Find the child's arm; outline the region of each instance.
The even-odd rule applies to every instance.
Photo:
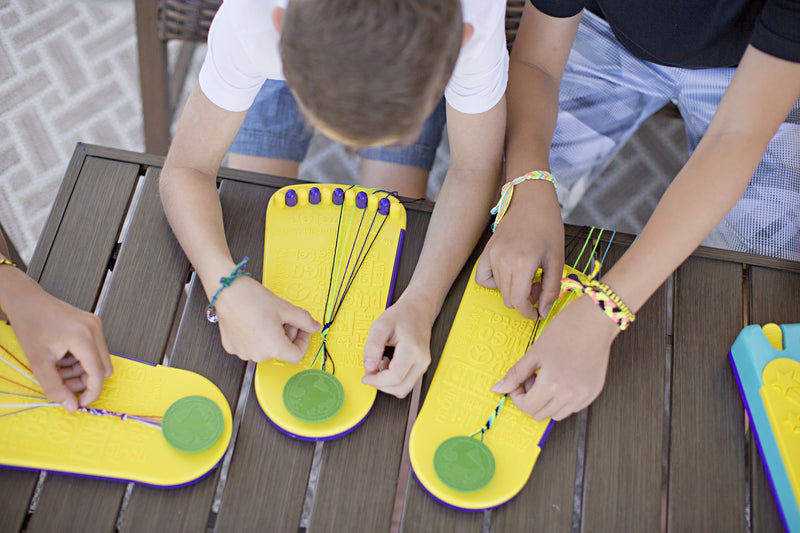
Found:
[[[95,315],[76,308],[50,295],[23,272],[11,265],[0,265],[0,305],[6,314],[29,364],[45,395],[52,401],[59,402],[72,413],[80,406],[87,406],[99,397],[104,380],[112,374],[113,370],[108,351],[103,335],[100,319]],[[0,236],[2,247],[6,244]],[[78,400],[74,395],[81,392]]]
[[[745,190],[771,138],[800,96],[800,64],[775,58],[751,46],[747,49],[706,133],[693,154],[665,193],[640,236],[603,279],[635,313],[650,296],[726,215]],[[586,297],[580,297],[557,316],[527,353],[494,390],[499,393],[510,392],[515,405],[539,420],[549,417],[560,420],[583,408],[596,398],[603,386],[611,342],[618,332],[614,323]],[[540,371],[531,387],[525,384],[536,370]]]
[[[217,107],[203,94],[198,84],[191,94],[181,117],[180,123],[160,176],[160,192],[166,215],[175,234],[196,270],[208,298],[212,297],[220,285],[220,278],[230,275],[237,263],[232,259],[225,237],[221,207],[216,187],[216,177],[219,166],[247,112],[230,112]],[[263,361],[273,357],[294,363],[302,359],[309,342],[310,334],[320,329],[320,325],[306,311],[279,298],[250,277],[241,277],[220,293],[215,304],[223,347],[229,352],[245,360]]]
[[[421,254],[411,281],[399,299],[374,322],[364,349],[365,376],[362,382],[399,397],[405,397],[430,364],[430,337],[432,326],[450,287],[486,227],[490,207],[495,196],[501,169],[503,136],[506,114],[506,105],[504,97],[489,111],[473,115],[458,112],[448,105],[447,112],[448,133],[451,150],[450,165],[432,215]],[[387,368],[379,370],[386,345],[395,346],[394,356]]]
[[[564,229],[554,188],[550,182],[540,180],[523,182],[514,187],[512,201],[504,217],[483,252],[476,271],[476,282],[487,287],[500,289],[507,307],[516,309],[526,318],[537,318],[537,312],[531,303],[539,299],[539,312],[543,316],[558,294],[564,259]],[[526,2],[520,27],[510,59],[508,89],[508,117],[506,129],[506,181],[510,181],[529,172],[539,170],[549,171],[549,153],[558,114],[558,92],[561,79],[581,15],[563,19],[547,16],[536,9],[530,2]],[[531,281],[540,266],[543,270],[543,283],[531,289]]]

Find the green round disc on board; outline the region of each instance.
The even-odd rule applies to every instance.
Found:
[[[478,439],[466,436],[457,436],[446,440],[437,449],[433,457],[434,469],[438,477],[445,485],[454,490],[465,493],[475,492],[485,487],[493,478],[495,471],[495,461],[491,450],[482,442]]]
[[[203,451],[214,445],[223,433],[224,425],[224,417],[221,409],[214,401],[206,397],[197,395],[181,398],[169,406],[162,419],[162,432],[168,444],[178,451],[189,453],[195,453]]]
[[[296,418],[302,421],[312,423],[320,423],[332,419],[341,409],[344,402],[344,390],[339,380],[333,375],[325,371],[316,369],[309,369],[297,373],[288,380],[283,391],[283,401],[288,411]]]

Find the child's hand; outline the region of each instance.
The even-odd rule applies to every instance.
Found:
[[[564,228],[552,185],[547,182],[523,182],[517,186],[510,206],[482,253],[476,271],[476,282],[481,286],[500,289],[506,307],[516,309],[523,316],[530,319],[546,316],[548,309],[558,296],[564,263]],[[532,281],[540,266],[543,271],[542,283],[532,286]],[[538,313],[532,304],[539,300]]]
[[[361,382],[402,399],[411,391],[418,380],[427,369],[430,363],[430,342],[431,328],[433,320],[426,318],[429,314],[423,305],[402,298],[381,314],[371,327],[364,349],[364,359],[365,375]],[[383,357],[385,346],[393,346],[395,350],[391,361]]]
[[[600,393],[604,384],[611,343],[620,329],[587,297],[583,296],[572,302],[554,318],[527,352],[491,390],[500,394],[510,393],[511,399],[518,408],[540,422],[548,418],[561,420],[589,405]]]
[[[61,403],[68,411],[73,412],[80,406],[87,406],[99,397],[104,380],[113,374],[113,370],[99,317],[74,307],[50,295],[20,271],[12,296],[2,302],[19,343],[41,388],[49,400]],[[81,393],[76,400],[75,393]]]
[[[222,344],[226,351],[246,361],[262,362],[271,359],[278,359],[291,363],[297,363],[301,361],[309,345],[311,334],[320,331],[321,326],[307,311],[280,298],[250,277],[241,277],[220,293],[214,306],[218,317]]]

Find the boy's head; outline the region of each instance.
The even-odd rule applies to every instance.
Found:
[[[281,26],[280,52],[286,80],[302,110],[313,124],[335,140],[357,147],[410,142],[417,137],[425,120],[438,102],[451,75],[462,43],[462,16],[460,0],[291,0],[282,16],[278,15],[275,23]]]

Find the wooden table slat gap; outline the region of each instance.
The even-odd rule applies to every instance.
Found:
[[[750,424],[750,419],[745,407],[743,406],[744,413],[743,418],[744,425],[743,430],[745,443],[744,466],[745,479],[744,480],[744,504],[746,527],[746,533],[752,533],[753,529],[752,512],[753,500],[751,480],[753,476],[751,454],[747,452],[755,445],[751,431]],[[751,309],[752,301],[752,268],[747,264],[743,264],[743,292],[743,328],[750,324]]]
[[[745,286],[744,297],[744,306],[745,314],[743,322],[743,327],[750,324],[753,313],[754,306],[753,291],[754,279],[753,281],[754,270],[751,265],[746,264],[742,266],[744,271],[743,276]]]
[[[412,475],[411,470],[409,448],[409,442],[410,434],[419,411],[421,394],[422,382],[423,378],[421,376],[413,388],[411,395],[411,401],[404,435],[403,450],[394,505],[390,529],[391,533],[396,533],[402,530],[402,524],[409,484],[408,479]]]
[[[316,441],[315,446],[307,481],[306,490],[303,501],[301,514],[298,525],[298,531],[306,531],[311,523],[313,517],[314,505],[316,500],[317,490],[320,480],[320,475],[324,461],[323,450],[326,442],[320,441]]]
[[[670,456],[671,428],[671,408],[673,355],[675,304],[676,290],[675,292],[676,275],[674,271],[668,278],[665,284],[666,294],[666,340],[664,364],[664,384],[662,434],[662,469],[661,492],[662,498],[660,528],[661,533],[666,533],[668,529],[669,491]]]
[[[585,467],[587,436],[588,416],[588,406],[578,413],[578,429],[576,461],[574,484],[575,482],[574,491],[571,526],[572,533],[577,533],[583,530],[583,507],[585,496]]]
[[[219,476],[213,499],[208,521],[209,527],[212,531],[216,531],[216,523],[219,511],[221,507],[231,461],[235,448],[237,437],[248,401],[249,393],[252,383],[255,371],[255,362],[248,362],[244,378],[242,382],[232,422],[232,430],[230,442],[219,468]]]
[[[93,310],[97,315],[101,314],[111,286],[111,279],[113,275],[113,271],[121,251],[122,243],[125,239],[129,230],[133,216],[142,193],[144,181],[141,172],[137,177],[133,186],[133,193],[128,203],[124,217],[122,221],[114,250],[108,260],[99,295]]]
[[[491,525],[492,509],[483,511],[483,520],[482,529],[481,533],[491,533]]]

